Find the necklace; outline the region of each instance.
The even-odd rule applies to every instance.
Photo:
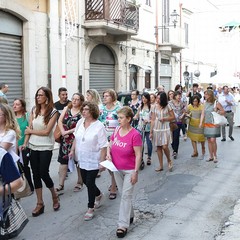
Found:
[[[87,124],[89,124],[86,128],[85,125],[85,120],[83,124],[84,128],[84,132],[82,138],[82,142],[85,142],[85,136],[89,128],[93,122],[94,122],[96,121],[92,121]]]

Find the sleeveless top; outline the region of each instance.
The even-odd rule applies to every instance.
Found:
[[[55,142],[53,134],[53,129],[52,129],[48,136],[40,136],[32,134],[30,135],[28,147],[32,150],[42,151],[49,150],[53,150]],[[32,122],[33,129],[36,130],[45,130],[47,127],[44,122],[44,116],[38,115],[36,119],[35,117]],[[53,110],[51,113],[51,117],[55,116],[54,115],[57,111],[58,110],[54,109]]]

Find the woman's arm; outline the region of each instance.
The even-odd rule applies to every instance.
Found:
[[[140,110],[140,106],[139,105],[137,112],[133,118],[135,120],[137,120],[139,117]]]
[[[225,112],[222,106],[219,102],[217,102],[216,107],[218,111],[219,114],[221,115],[225,115]]]
[[[135,146],[133,147],[135,154],[135,169],[132,175],[131,179],[131,183],[134,185],[138,180],[138,171],[141,164],[142,152],[142,146]]]
[[[21,177],[19,177],[19,178],[15,180],[10,183],[11,191],[13,193],[15,192],[22,186],[23,182]],[[0,189],[0,194],[2,197],[3,191],[3,186],[1,186]],[[9,192],[8,191],[8,184],[6,184],[5,187],[5,193]]]
[[[112,141],[111,139],[107,148],[106,155],[106,159],[111,161],[112,160],[111,155],[111,151]]]
[[[203,104],[203,109],[202,110],[200,119],[199,128],[202,128],[203,122],[203,120],[205,116],[204,110],[204,106]]]
[[[40,136],[48,136],[52,130],[56,123],[58,115],[57,112],[56,112],[49,121],[46,128],[43,130],[38,130],[32,129],[29,127],[26,128],[25,133],[26,134],[32,134]]]

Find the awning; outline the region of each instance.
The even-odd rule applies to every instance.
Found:
[[[140,64],[132,63],[129,65],[134,65],[141,69],[142,69],[146,72],[152,72],[152,67],[150,66]]]

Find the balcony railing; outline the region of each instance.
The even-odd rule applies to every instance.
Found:
[[[108,23],[109,22],[111,23],[138,31],[139,27],[139,8],[133,4],[130,3],[125,0],[85,0],[85,20],[96,20],[94,21],[104,20]]]

